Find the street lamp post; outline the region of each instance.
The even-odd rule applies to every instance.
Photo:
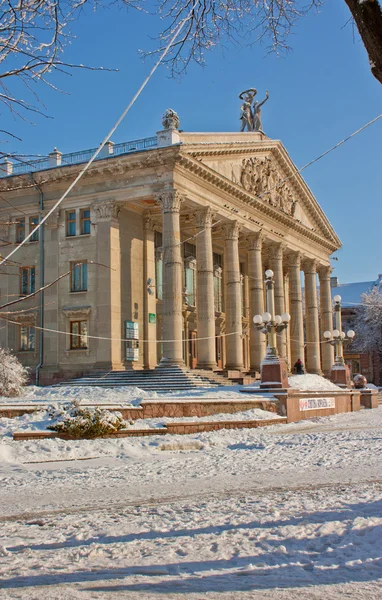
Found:
[[[323,335],[327,343],[333,345],[335,349],[335,363],[332,368],[330,374],[331,381],[342,387],[350,387],[350,368],[345,364],[343,351],[344,345],[352,342],[355,336],[355,332],[350,329],[346,334],[342,331],[341,298],[339,294],[334,297],[334,316],[335,328],[332,333],[329,331],[325,331]]]
[[[267,336],[267,350],[266,355],[261,364],[261,388],[284,388],[288,387],[288,382],[287,365],[285,359],[279,356],[277,350],[277,334],[286,329],[290,320],[290,316],[287,312],[280,315],[275,315],[274,288],[273,271],[268,269],[265,273],[266,278],[265,282],[266,286],[266,312],[262,315],[258,314],[253,317],[253,321],[255,328],[263,333]]]

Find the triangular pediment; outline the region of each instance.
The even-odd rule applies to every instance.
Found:
[[[207,144],[200,144],[195,143],[183,146],[183,150],[207,170],[223,181],[228,181],[244,190],[248,195],[248,201],[250,205],[252,196],[255,202],[260,200],[265,204],[290,217],[298,224],[322,237],[338,248],[341,243],[316,199],[293,163],[280,141],[266,140],[251,144],[226,143],[214,145],[212,140]]]

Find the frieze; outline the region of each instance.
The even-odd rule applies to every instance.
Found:
[[[280,176],[274,163],[274,160],[268,157],[253,157],[243,159],[241,171],[240,182],[243,188],[248,192],[260,198],[265,202],[280,209],[293,217],[296,211],[297,202],[294,198],[291,190],[286,183]]]

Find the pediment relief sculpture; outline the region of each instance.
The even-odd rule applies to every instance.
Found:
[[[271,158],[267,157],[253,157],[243,159],[241,170],[240,182],[246,191],[259,197],[265,202],[279,208],[294,217],[296,210],[297,202],[294,198],[291,190],[285,181],[283,182]]]

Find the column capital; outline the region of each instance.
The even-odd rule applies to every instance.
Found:
[[[305,258],[304,257],[302,266],[305,274],[316,274],[317,272],[317,260],[315,259],[311,259]]]
[[[330,280],[331,273],[333,272],[333,268],[329,265],[320,265],[317,267],[317,271],[319,276],[320,281],[322,281],[328,279]]]
[[[286,248],[285,244],[281,242],[277,243],[273,243],[269,245],[270,255],[272,259],[282,260],[284,252]]]
[[[301,263],[302,257],[300,251],[295,251],[297,252],[292,252],[288,254],[286,258],[287,266],[290,267],[295,267],[300,269],[301,271]]]
[[[184,198],[178,190],[173,189],[171,190],[164,190],[156,194],[156,200],[160,205],[163,213],[167,213],[180,212],[181,201],[182,202]]]
[[[224,224],[223,228],[225,240],[230,240],[237,241],[239,237],[240,230],[240,226],[237,221],[232,221],[225,224]]]
[[[195,212],[194,214],[196,221],[196,226],[199,228],[211,227],[213,219],[215,213],[210,206],[207,207],[202,209]]]
[[[111,200],[106,200],[108,201],[98,202],[93,204],[92,207],[95,218],[95,222],[101,222],[110,221],[114,219],[118,219],[118,216],[120,211],[120,207],[115,201]]]
[[[264,234],[261,230],[260,231],[253,233],[250,234],[247,238],[248,249],[251,250],[261,250],[264,238]]]

